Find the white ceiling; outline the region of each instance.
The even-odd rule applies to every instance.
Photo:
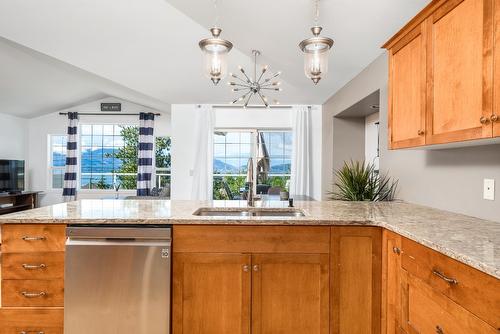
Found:
[[[13,42],[7,46],[0,42],[0,112],[7,110],[29,116],[42,113],[58,104],[64,105],[108,93],[111,88],[122,91],[120,97],[146,105],[178,103],[225,103],[235,97],[224,84],[215,87],[202,75],[200,51],[196,42],[209,35],[208,29],[213,23],[214,13],[211,0],[1,0],[0,5],[0,36]],[[223,37],[230,39],[235,46],[230,55],[230,67],[234,72],[239,64],[251,69],[251,50],[256,48],[263,52],[262,62],[271,64],[273,70],[283,70],[284,91],[276,95],[283,104],[321,104],[357,74],[381,53],[380,45],[430,1],[426,0],[322,0],[320,22],[324,29],[324,34],[335,39],[329,75],[315,87],[303,74],[301,54],[297,46],[299,41],[310,36],[309,28],[312,24],[312,0],[219,0],[220,26],[224,29]],[[37,52],[18,57],[12,49],[20,45]],[[50,66],[39,62],[42,55],[49,56]],[[65,73],[65,79],[55,80],[57,71]],[[39,64],[31,64],[34,53]],[[104,90],[103,81],[110,87]]]
[[[140,93],[89,73],[70,65],[4,39],[0,37],[0,112],[21,117],[33,117],[78,105],[108,96],[120,97],[126,99],[131,99],[140,104],[160,110],[169,110],[168,104],[153,99]]]

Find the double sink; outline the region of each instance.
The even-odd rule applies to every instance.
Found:
[[[291,217],[304,217],[305,215],[303,211],[298,209],[290,208],[282,208],[284,209],[276,208],[219,208],[200,208],[192,214],[198,216],[223,217],[285,217],[283,218]]]

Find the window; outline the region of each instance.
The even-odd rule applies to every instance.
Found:
[[[122,189],[136,189],[137,177],[137,156],[139,136],[139,127],[134,125],[110,125],[95,124],[81,126],[81,164],[80,189],[111,189],[117,185]],[[170,187],[170,175],[171,158],[170,149],[172,140],[168,137],[155,137],[156,186],[163,188]]]
[[[49,172],[50,176],[51,188],[56,189],[62,189],[63,185],[65,169],[66,155],[66,149],[67,135],[50,135],[49,138],[50,151],[49,164]]]
[[[248,159],[254,157],[254,166],[258,171],[255,175],[258,193],[267,193],[270,187],[284,190],[288,188],[288,180],[290,179],[291,169],[292,131],[280,130],[219,130],[214,133],[213,182],[213,199],[242,199],[245,191]],[[259,166],[255,166],[259,160]]]
[[[136,189],[137,171],[137,150],[139,135],[139,127],[134,125],[99,124],[85,125],[80,126],[80,139],[79,143],[80,155],[79,161],[80,169],[80,189],[113,189],[115,185],[119,185],[120,189]],[[171,168],[171,137],[155,137],[155,145],[156,187],[166,189],[166,195],[170,194]],[[50,160],[49,165],[51,184],[52,189],[62,189],[65,169],[66,151],[66,135],[50,135]]]

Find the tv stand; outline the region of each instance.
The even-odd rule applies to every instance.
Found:
[[[26,192],[6,193],[0,193],[0,215],[21,211],[32,209],[38,207],[38,197],[39,191],[24,191]]]

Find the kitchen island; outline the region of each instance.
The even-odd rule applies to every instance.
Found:
[[[409,332],[433,326],[449,328],[448,333],[495,333],[500,326],[500,237],[500,224],[466,216],[402,202],[368,203],[362,202],[295,202],[295,209],[304,216],[231,215],[226,213],[270,210],[288,212],[288,202],[270,201],[257,203],[255,208],[248,209],[243,201],[83,200],[45,207],[1,217],[2,234],[25,226],[49,235],[55,245],[41,251],[54,251],[53,256],[64,251],[64,230],[66,225],[91,224],[167,224],[173,226],[173,333],[198,333],[196,329],[208,326],[216,333],[270,333],[293,326],[305,333],[394,333],[395,328]],[[61,292],[58,300],[31,306],[40,307],[41,313],[62,309]],[[433,301],[435,318],[431,315],[423,316],[418,306]],[[219,211],[222,215],[202,216],[194,214],[201,209]],[[12,315],[14,304],[1,308]],[[295,300],[288,299],[291,291],[295,291]],[[54,333],[59,333],[62,326],[56,324]],[[62,282],[62,277],[54,277],[49,280]],[[445,319],[438,315],[444,312],[449,316]],[[2,264],[3,271],[13,269]],[[216,304],[206,305],[207,298]]]

